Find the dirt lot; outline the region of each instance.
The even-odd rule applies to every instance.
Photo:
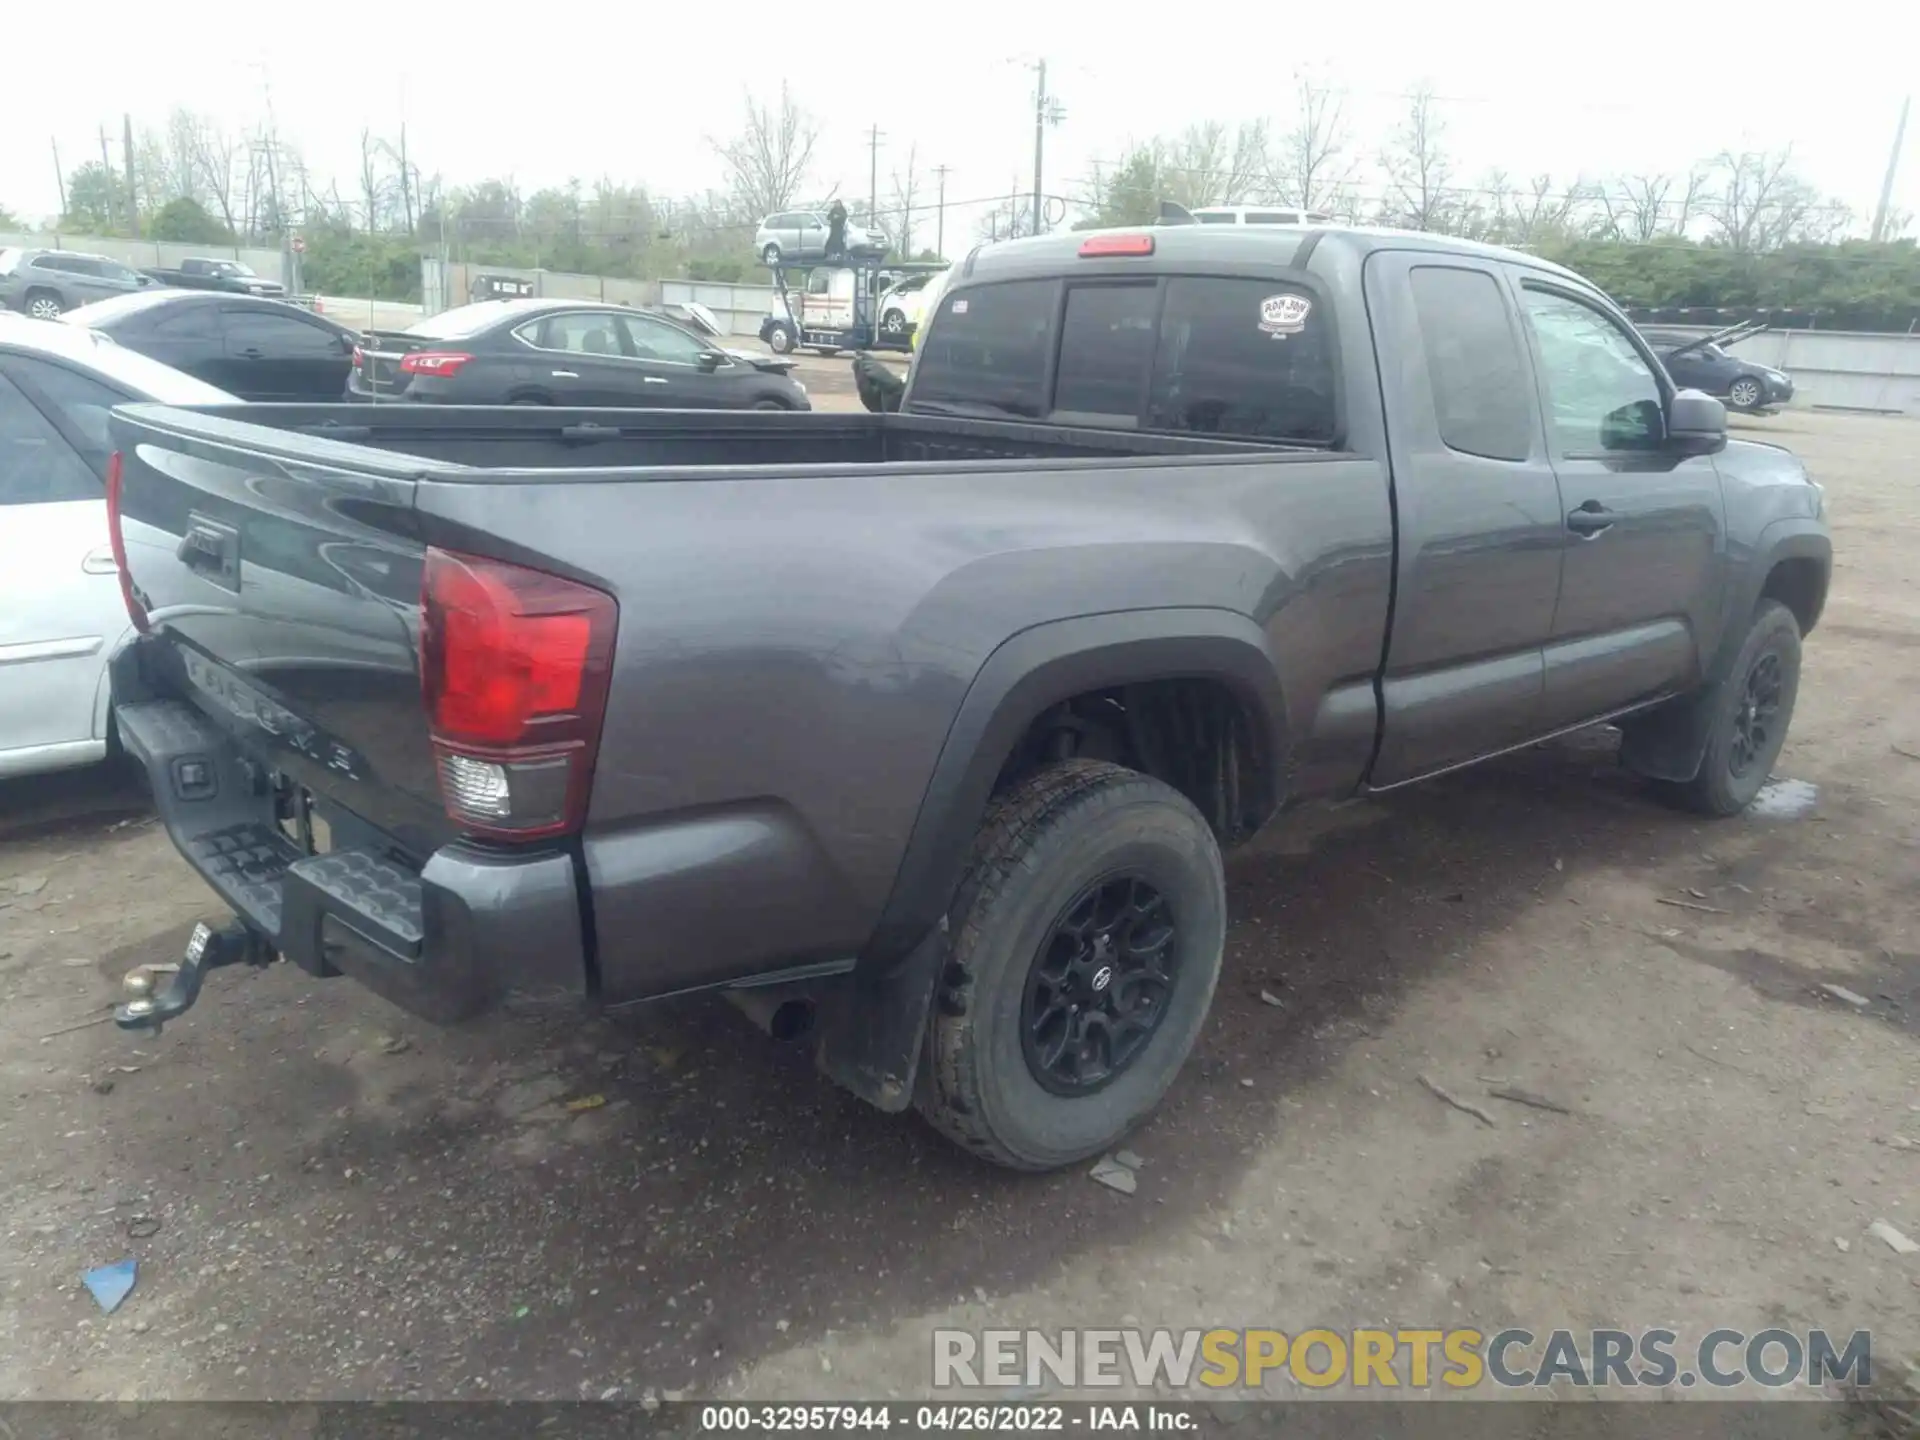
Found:
[[[1808,413],[1755,424],[1799,449],[1829,487],[1841,560],[1826,621],[1810,643],[1795,730],[1777,773],[1818,788],[1811,813],[1706,824],[1662,808],[1613,765],[1603,737],[1533,751],[1419,791],[1281,827],[1231,862],[1230,962],[1209,1028],[1169,1102],[1133,1144],[1147,1162],[1131,1198],[1072,1173],[1025,1179],[983,1169],[909,1119],[888,1119],[837,1092],[719,1003],[680,1002],[619,1023],[508,1015],[456,1032],[419,1027],[345,981],[318,985],[294,970],[216,974],[201,1005],[154,1043],[91,1025],[131,963],[174,957],[192,920],[218,913],[124,780],[103,772],[0,788],[0,1333],[0,1397],[633,1396],[649,1388],[778,1396],[922,1393],[932,1324],[1347,1325],[1377,1323],[1872,1328],[1883,1375],[1920,1354],[1920,1262],[1863,1233],[1879,1217],[1920,1239],[1920,1002],[1915,803],[1920,797],[1920,502],[1914,498],[1920,426]],[[110,1318],[79,1287],[83,1268],[137,1256],[139,1288]],[[1571,1115],[1516,1107],[1486,1096],[1501,1079],[1560,1101]],[[1488,1110],[1495,1127],[1439,1103],[1419,1075]],[[1826,997],[1821,981],[1858,991],[1864,1009]]]

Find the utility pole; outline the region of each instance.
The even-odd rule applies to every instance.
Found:
[[[875,124],[870,129],[870,190],[867,222],[870,226],[877,223],[877,156],[879,143],[884,136]]]
[[[108,212],[105,218],[109,230],[113,230],[118,209],[116,172],[111,163],[107,134],[103,124],[98,131],[103,174],[106,182],[105,195]]]
[[[61,164],[58,148],[57,139],[51,139],[51,144],[60,201],[60,213],[63,218],[67,212],[67,199],[63,168]]]
[[[1910,94],[1903,102],[1871,230],[1871,239],[1877,243],[1889,238],[1885,233],[1888,223],[1890,202],[1897,174],[1905,131],[1910,112],[1911,100]]]
[[[946,177],[951,168],[943,164],[935,167],[935,172],[937,179],[937,215],[936,254],[944,259],[944,197]]]
[[[1037,63],[1032,215],[1032,234],[1039,235],[1043,208],[1043,192],[1042,188],[1043,170],[1044,140],[1048,100],[1046,84],[1046,60],[1041,58]]]
[[[140,236],[140,219],[135,174],[134,150],[130,114],[123,113],[123,146],[128,196],[129,233],[136,239]]]
[[[1035,65],[1037,76],[1035,111],[1034,159],[1031,233],[1035,235],[1042,233],[1045,211],[1043,184],[1044,138],[1047,125],[1058,125],[1065,113],[1047,90],[1047,62],[1042,58]]]

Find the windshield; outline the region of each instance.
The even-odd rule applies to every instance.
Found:
[[[406,330],[405,334],[430,339],[453,339],[470,337],[509,317],[522,313],[522,309],[503,301],[483,301],[447,310],[418,322]]]

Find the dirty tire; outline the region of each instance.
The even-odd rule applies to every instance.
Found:
[[[1107,1150],[1152,1110],[1169,1088],[1193,1046],[1209,1008],[1221,964],[1226,912],[1222,863],[1215,837],[1189,801],[1156,779],[1103,762],[1076,760],[1049,767],[996,797],[982,825],[952,910],[953,948],[936,992],[916,1105],[935,1128],[979,1156],[1009,1168],[1036,1171],[1067,1165]],[[1028,1065],[1022,1042],[1028,975],[1066,908],[1094,882],[1117,873],[1137,874],[1161,892],[1172,913],[1178,946],[1162,1017],[1136,1057],[1101,1088],[1079,1095],[1060,1095],[1042,1086]]]
[[[1677,799],[1686,807],[1708,815],[1724,817],[1743,812],[1767,782],[1791,722],[1801,664],[1801,637],[1797,619],[1783,604],[1764,600],[1758,607],[1741,650],[1714,699],[1708,742],[1699,772],[1692,781],[1673,788]],[[1748,683],[1771,661],[1778,675],[1778,705],[1764,743],[1737,774],[1739,723],[1749,701]]]

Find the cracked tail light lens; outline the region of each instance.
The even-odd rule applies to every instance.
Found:
[[[422,578],[422,683],[442,796],[449,815],[466,834],[499,839],[533,839],[573,833],[582,825],[605,712],[618,608],[612,596],[587,585],[526,567],[429,548]]]

